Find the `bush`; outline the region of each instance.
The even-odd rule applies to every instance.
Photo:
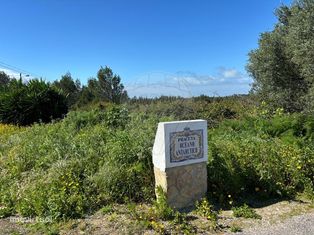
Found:
[[[106,127],[113,128],[124,128],[129,122],[130,117],[129,112],[126,108],[113,105],[107,105],[107,108],[103,107],[103,106],[86,111],[81,110],[79,111],[73,111],[69,113],[64,121],[65,125],[71,126],[73,129],[79,130],[85,127],[90,126],[94,126],[101,123],[106,125]]]
[[[54,119],[61,118],[67,111],[67,107],[65,97],[53,89],[50,85],[41,80],[34,79],[25,84],[20,80],[12,80],[4,91],[0,92],[0,122],[9,124],[22,125],[29,125],[35,122],[42,122],[47,123]]]
[[[210,102],[202,98],[202,97],[190,99],[178,98],[172,97],[173,99],[160,100],[150,100],[149,105],[143,104],[135,106],[133,103],[129,104],[130,109],[136,112],[142,112],[155,115],[159,117],[171,117],[176,120],[182,120],[205,119],[208,123],[208,127],[216,127],[221,122],[226,119],[233,119],[240,118],[248,115],[248,113],[253,112],[254,104],[254,98],[247,96],[229,96],[231,97],[217,98],[211,98]],[[137,100],[140,104],[141,99]]]
[[[5,136],[9,136],[16,132],[20,131],[22,129],[18,127],[17,126],[4,124],[0,124],[0,135],[1,137]]]
[[[158,121],[172,121],[171,117],[160,117],[155,113],[134,111],[129,113],[125,108],[118,106],[107,106],[102,109],[80,112],[70,112],[64,120],[48,124],[35,124],[30,127],[20,128],[8,125],[0,125],[0,199],[1,217],[16,213],[26,216],[50,216],[56,220],[81,217],[113,202],[151,202],[155,195],[153,168],[151,153]],[[276,115],[272,117],[249,116],[245,118],[224,121],[217,127],[208,131],[209,140],[208,187],[209,196],[222,202],[231,202],[248,193],[265,197],[276,196],[293,196],[300,192],[305,192],[309,195],[313,194],[314,156],[313,133],[313,118],[302,115]],[[155,208],[162,218],[168,218],[165,205],[160,204]],[[205,216],[212,211],[207,202],[202,202],[199,207]]]
[[[71,113],[63,121],[49,124],[37,124],[10,135],[9,141],[0,136],[0,185],[0,207],[6,208],[10,213],[18,213],[24,216],[50,216],[54,219],[78,218],[112,202],[137,201],[150,201],[154,196],[154,189],[153,170],[151,152],[155,134],[155,130],[158,119],[137,114],[128,116],[126,110],[117,107],[104,111],[92,111],[88,113]],[[115,115],[115,123],[108,122],[108,117]]]
[[[249,118],[242,120],[226,121],[218,128],[209,132],[209,146],[210,154],[208,168],[209,176],[209,191],[217,200],[226,202],[229,200],[227,195],[232,195],[238,197],[248,194],[258,195],[263,197],[276,196],[295,196],[298,192],[302,192],[307,188],[313,188],[314,182],[313,176],[314,174],[314,147],[312,141],[312,137],[313,131],[312,126],[313,118],[300,115],[285,115],[283,116],[276,116],[270,119],[258,118]]]

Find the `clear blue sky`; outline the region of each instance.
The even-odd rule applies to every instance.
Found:
[[[260,33],[271,30],[276,21],[274,10],[283,3],[290,4],[290,0],[239,0],[235,1],[227,0],[212,1],[206,0],[103,0],[0,0],[1,6],[0,20],[1,24],[0,51],[0,61],[41,76],[49,81],[60,79],[61,75],[69,71],[74,78],[79,78],[84,85],[89,77],[95,76],[101,65],[111,67],[113,71],[121,76],[123,82],[129,90],[130,95],[154,96],[164,94],[188,96],[204,93],[208,95],[227,95],[235,93],[247,93],[250,81],[245,72],[248,52],[256,47]]]

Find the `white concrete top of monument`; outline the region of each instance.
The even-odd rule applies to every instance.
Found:
[[[187,123],[202,122],[206,122],[207,124],[207,121],[202,119],[198,119],[194,120],[188,120],[176,121],[162,122],[158,123],[161,124],[159,123],[163,124],[170,124],[183,123]]]
[[[153,149],[153,160],[154,166],[164,171],[168,168],[186,165],[196,163],[202,162],[206,162],[208,159],[207,148],[208,150],[207,135],[207,120],[186,120],[182,121],[162,122],[158,123],[158,128],[156,134],[155,141]]]

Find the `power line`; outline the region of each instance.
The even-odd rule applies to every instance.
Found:
[[[20,74],[24,74],[33,76],[34,77],[42,77],[38,75],[25,70],[17,67],[15,66],[9,65],[0,61],[0,66],[4,68],[8,69],[14,72],[16,72]]]
[[[16,66],[10,65],[4,62],[0,61],[0,67],[1,67],[11,70],[20,74],[32,75],[30,76],[35,77],[39,77],[37,78],[43,77],[35,73],[30,72],[26,70],[20,68]]]

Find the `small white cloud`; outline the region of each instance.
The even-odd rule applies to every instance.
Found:
[[[191,85],[204,85],[209,84],[212,79],[213,81],[213,78],[207,75],[199,75],[195,73],[188,71],[185,72],[181,71],[179,72],[177,72],[172,78],[173,80],[177,82],[182,82]]]
[[[222,73],[223,77],[226,78],[233,78],[239,75],[239,72],[237,70],[233,69],[225,69]]]
[[[240,83],[251,84],[252,82],[252,80],[247,74],[232,68],[230,68],[220,67],[218,71],[217,78],[220,79],[221,82],[230,83],[236,83],[236,84]]]
[[[204,94],[211,96],[223,96],[227,95],[248,93],[250,89],[251,79],[245,74],[235,69],[230,69],[221,67],[216,75],[213,76],[209,75],[201,75],[188,71],[181,71],[174,74],[163,72],[154,72],[138,77],[137,81],[126,85],[126,88],[130,96],[155,97],[163,95],[189,97]]]

